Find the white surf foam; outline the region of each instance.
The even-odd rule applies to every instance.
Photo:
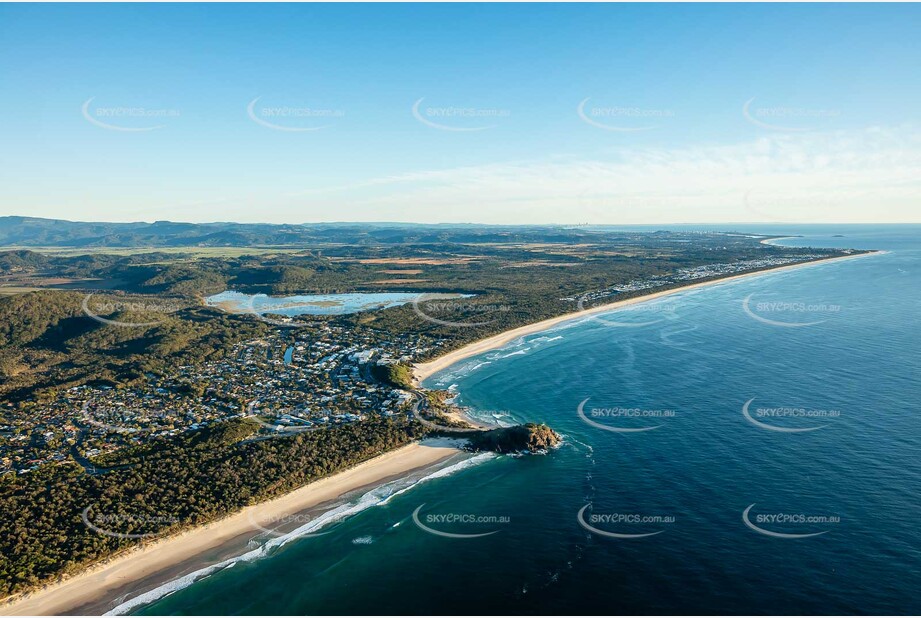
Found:
[[[496,453],[484,452],[459,462],[435,471],[428,475],[419,479],[410,485],[395,492],[390,495],[379,504],[383,505],[387,504],[396,496],[401,495],[423,483],[440,478],[444,478],[462,470],[481,464],[496,457]]]
[[[362,495],[357,502],[341,505],[324,513],[315,519],[286,534],[271,539],[258,547],[243,554],[195,571],[121,603],[104,614],[107,615],[123,615],[141,606],[152,603],[188,586],[214,573],[231,567],[242,562],[250,562],[268,556],[273,550],[299,538],[314,532],[332,523],[336,523],[372,507],[389,503],[391,499],[406,492],[422,483],[438,478],[442,478],[484,462],[495,457],[495,453],[482,453],[435,471],[406,485],[407,479],[400,479],[373,489]]]
[[[520,350],[504,355],[495,356],[493,359],[498,360],[507,358],[520,355],[525,355],[531,348],[527,348]]]

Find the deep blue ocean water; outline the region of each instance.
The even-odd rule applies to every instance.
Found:
[[[414,485],[416,478],[381,488],[345,504],[357,513],[326,528],[327,535],[293,540],[252,561],[241,561],[139,610],[146,614],[607,614],[703,613],[784,614],[921,613],[921,577],[921,226],[749,226],[745,231],[804,235],[781,244],[882,249],[888,253],[740,280],[668,297],[649,310],[622,311],[563,325],[461,363],[427,380],[426,386],[452,387],[477,416],[505,423],[542,420],[566,436],[564,446],[546,456],[484,457]]]

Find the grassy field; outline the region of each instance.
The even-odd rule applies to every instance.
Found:
[[[37,291],[44,288],[35,287],[13,286],[0,286],[0,296],[20,294],[30,292]]]

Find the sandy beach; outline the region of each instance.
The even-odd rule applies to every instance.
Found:
[[[777,237],[772,237],[761,240],[760,243],[763,244],[773,245],[778,241],[789,239],[798,238],[797,236],[781,236]]]
[[[879,252],[870,252],[853,255],[840,256],[807,262],[792,264],[704,281],[628,299],[613,302],[583,310],[565,314],[523,326],[474,342],[428,362],[418,364],[414,366],[414,377],[418,385],[432,375],[462,360],[503,346],[521,337],[542,331],[567,321],[578,319],[624,307],[654,300],[690,290],[762,275],[823,264],[833,261],[853,259],[873,255]]]
[[[219,521],[150,543],[94,567],[81,574],[0,606],[0,615],[52,615],[72,613],[76,610],[97,607],[123,594],[131,583],[156,581],[165,582],[174,579],[176,566],[184,563],[206,566],[219,549],[235,539],[250,538],[263,531],[256,521],[277,520],[330,502],[352,491],[375,485],[446,460],[460,452],[455,446],[446,441],[428,440],[421,443],[414,443],[381,455],[347,470],[305,486],[279,498],[244,509]],[[689,290],[782,271],[808,267],[829,262],[863,257],[875,253],[870,252],[784,266],[695,283],[566,314],[510,330],[470,344],[431,361],[414,366],[414,376],[418,382],[461,360],[502,346],[523,336],[539,332],[561,323],[676,294]]]
[[[332,476],[307,485],[276,499],[252,506],[216,522],[140,547],[76,576],[0,606],[0,615],[55,615],[72,613],[76,610],[117,596],[126,585],[163,574],[162,582],[171,580],[170,567],[217,550],[221,545],[247,534],[256,535],[262,531],[257,522],[276,521],[336,499],[354,490],[379,484],[389,480],[441,462],[461,452],[446,440],[427,440],[420,443],[414,443],[386,453]]]

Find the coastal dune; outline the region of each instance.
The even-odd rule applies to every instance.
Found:
[[[219,521],[172,536],[132,550],[81,574],[19,598],[0,607],[0,615],[55,615],[73,613],[76,609],[113,598],[123,586],[165,573],[164,580],[169,580],[168,570],[179,563],[196,558],[246,534],[256,535],[263,530],[257,522],[276,521],[334,500],[352,491],[377,484],[441,462],[461,452],[451,441],[425,440],[388,452],[341,472],[309,484],[279,498],[246,508]]]

